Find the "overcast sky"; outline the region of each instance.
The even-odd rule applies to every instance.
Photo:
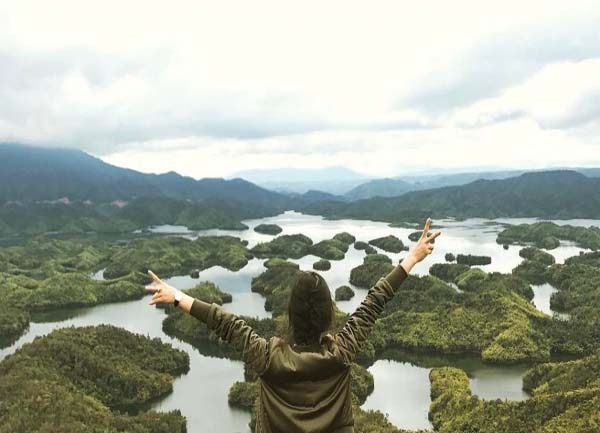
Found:
[[[238,171],[258,168],[343,166],[371,175],[389,176],[436,168],[580,166],[600,166],[600,1],[546,1],[453,2],[251,1],[162,1],[46,1],[0,0],[0,141],[79,148],[116,165],[157,173],[173,170],[195,177],[228,176]]]

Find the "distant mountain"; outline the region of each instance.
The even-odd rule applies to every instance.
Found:
[[[281,168],[275,169],[250,170],[238,172],[234,176],[242,178],[268,189],[286,193],[297,193],[302,194],[311,190],[317,190],[333,194],[343,194],[358,185],[372,178],[371,176],[366,175],[341,167],[327,167],[329,168],[315,169]]]
[[[326,201],[348,201],[344,197],[316,190],[310,190],[303,194],[298,196],[303,202],[310,203]]]
[[[516,177],[496,180],[478,180],[462,186],[455,186],[408,192],[397,197],[364,199],[348,203],[330,201],[298,206],[298,210],[334,218],[343,218],[347,217],[395,222],[410,219],[419,219],[428,214],[438,218],[449,216],[460,218],[473,217],[495,218],[500,217],[540,217],[564,219],[569,218],[600,218],[600,179],[587,177],[575,171],[559,170],[551,171],[526,173]]]
[[[589,177],[600,177],[600,168],[578,168],[575,170]]]
[[[350,200],[356,200],[374,197],[386,197],[397,196],[409,191],[417,189],[416,185],[400,179],[386,178],[384,179],[375,179],[362,184],[356,187],[344,194],[345,197]]]
[[[204,200],[212,198],[251,203],[255,205],[267,205],[271,207],[286,207],[289,197],[262,188],[240,178],[228,180],[216,178],[207,178],[198,180],[180,175],[172,171],[164,174],[147,174],[111,165],[80,150],[42,148],[8,144],[2,144],[0,148],[0,202],[11,200],[56,200],[66,196],[71,200],[89,200],[96,203],[118,200],[130,200],[138,197],[153,196],[165,196],[182,200]]]
[[[407,192],[451,186],[464,185],[480,179],[492,180],[497,179],[504,179],[517,176],[526,173],[538,171],[549,171],[547,170],[514,170],[492,171],[469,172],[434,175],[424,175],[402,176],[391,178],[371,180],[360,185],[347,192],[344,196],[350,201],[375,197],[391,197],[400,195]],[[576,171],[590,177],[600,177],[600,168],[559,168],[558,170],[567,170]]]
[[[289,208],[292,198],[266,189],[239,178],[229,180],[209,178],[197,180],[171,172],[163,174],[147,174],[114,166],[78,150],[40,148],[11,144],[0,144],[0,235],[8,235],[16,233],[39,234],[56,231],[72,233],[89,232],[126,232],[151,225],[168,224],[182,224],[194,229],[221,228],[244,228],[240,220],[275,215]]]
[[[355,200],[376,197],[391,197],[400,195],[406,192],[420,190],[429,189],[447,186],[462,185],[472,182],[479,179],[502,179],[519,175],[525,172],[524,170],[516,170],[512,171],[473,172],[437,175],[402,176],[393,178],[379,179],[372,180],[358,186],[345,194],[345,197],[351,200]]]

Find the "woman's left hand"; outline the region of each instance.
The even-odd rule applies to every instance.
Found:
[[[169,304],[173,304],[175,299],[175,294],[177,289],[171,286],[164,282],[150,270],[148,270],[148,275],[152,278],[153,282],[152,284],[145,287],[145,290],[149,292],[154,294],[150,303],[152,305],[160,303]]]

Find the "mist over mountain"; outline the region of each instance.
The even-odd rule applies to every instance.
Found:
[[[317,190],[332,194],[340,195],[345,193],[357,186],[373,178],[372,176],[367,175],[342,167],[329,167],[325,168],[313,169],[291,168],[263,169],[241,171],[236,173],[234,177],[240,177],[268,189],[288,193],[298,193],[302,194],[312,190]]]

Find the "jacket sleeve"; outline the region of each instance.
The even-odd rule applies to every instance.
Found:
[[[366,297],[357,309],[349,318],[344,327],[334,336],[345,364],[350,364],[356,355],[361,349],[364,343],[368,337],[376,321],[382,313],[385,305],[394,295],[400,285],[407,276],[406,272],[401,265],[397,265],[396,268],[385,277],[380,278],[368,292]]]
[[[254,371],[260,375],[266,370],[268,363],[269,342],[264,338],[260,336],[240,317],[227,311],[217,304],[209,304],[196,299],[193,302],[190,312],[192,316],[206,323],[207,327],[211,330],[223,340],[231,344],[236,351],[240,353],[244,362]]]

